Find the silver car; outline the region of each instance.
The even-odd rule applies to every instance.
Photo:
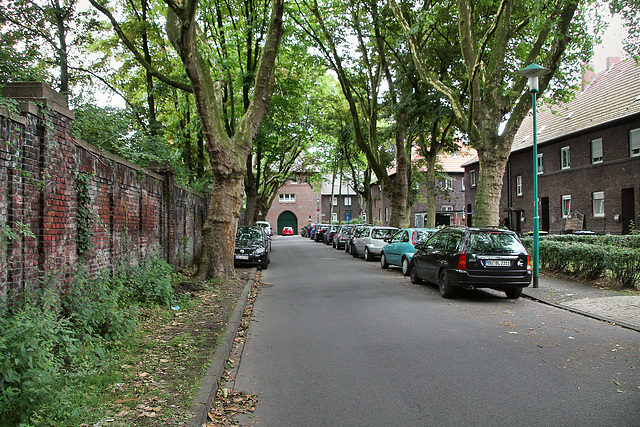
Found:
[[[382,248],[386,245],[385,239],[399,230],[394,227],[372,226],[368,226],[360,229],[354,237],[350,248],[351,254],[354,258],[363,255],[365,260],[370,261],[381,255]]]

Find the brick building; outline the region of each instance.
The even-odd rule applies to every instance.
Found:
[[[293,172],[290,177],[282,187],[278,190],[278,194],[272,204],[264,219],[271,224],[274,234],[282,235],[282,228],[286,226],[293,227],[295,235],[299,233],[300,228],[310,222],[315,222],[318,215],[320,204],[320,193],[309,182],[310,173],[297,172]]]
[[[632,59],[621,62],[610,57],[605,71],[591,77],[573,100],[563,105],[551,107],[538,105],[537,123],[538,143],[538,155],[537,162],[540,230],[558,234],[575,227],[575,222],[568,228],[566,219],[576,216],[582,223],[580,228],[602,234],[625,234],[630,232],[632,221],[637,225],[640,221],[640,68]],[[519,232],[527,232],[533,229],[533,202],[532,115],[528,115],[516,135],[504,178],[500,204],[501,222]],[[478,162],[476,160],[465,164],[466,183],[475,182],[472,175],[477,176]],[[466,196],[467,206],[473,206],[476,188],[470,184]]]
[[[436,226],[443,225],[460,225],[465,223],[468,210],[465,204],[466,183],[463,165],[476,156],[476,151],[468,147],[461,146],[460,150],[454,153],[438,155],[438,163],[442,177],[438,183],[439,188],[436,198]],[[374,183],[371,187],[373,202],[373,213],[375,224],[389,225],[390,205],[388,198],[380,184]],[[411,205],[408,219],[410,227],[425,228],[427,213],[425,188],[420,189],[422,194],[417,197],[417,201]],[[419,155],[414,155],[413,162],[419,162]]]

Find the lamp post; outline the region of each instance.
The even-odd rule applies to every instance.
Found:
[[[539,77],[548,74],[551,70],[533,63],[518,72],[520,76],[528,77],[529,81],[529,89],[532,95],[533,123],[533,194],[534,201],[533,234],[533,287],[538,289],[539,285],[539,223],[538,200],[538,173],[537,148],[536,95],[539,90]]]

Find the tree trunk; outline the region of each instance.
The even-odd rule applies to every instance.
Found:
[[[426,228],[436,228],[436,211],[437,193],[436,170],[437,154],[434,155],[424,156],[427,166],[426,177],[426,197],[427,213],[425,225]]]
[[[474,226],[498,226],[500,221],[499,203],[501,196],[504,175],[508,158],[509,152],[504,150],[495,149],[491,150],[484,150],[478,151],[479,163],[479,169],[478,182],[473,216]]]
[[[242,204],[244,188],[244,173],[237,172],[232,174],[215,173],[213,187],[211,192],[207,218],[202,229],[203,236],[202,253],[196,276],[198,280],[205,280],[211,277],[235,277],[236,273],[233,262],[237,225]]]

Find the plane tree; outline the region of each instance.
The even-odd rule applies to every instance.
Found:
[[[353,140],[366,157],[368,164],[390,200],[390,225],[403,227],[407,222],[408,173],[410,148],[405,137],[406,115],[402,109],[398,109],[382,118],[381,112],[385,106],[382,98],[386,97],[388,105],[399,104],[398,100],[404,95],[396,89],[398,84],[389,59],[388,46],[393,44],[394,34],[388,30],[389,21],[384,18],[390,16],[380,9],[377,1],[322,2],[301,0],[297,2],[298,12],[292,15],[299,28],[304,30],[310,44],[314,46],[327,65],[336,75],[347,103],[353,126]],[[390,174],[392,163],[395,168],[395,178]]]
[[[588,33],[586,22],[591,1],[565,0],[527,1],[503,0],[490,0],[479,2],[470,0],[438,1],[427,0],[423,2],[388,0],[394,15],[404,30],[406,48],[410,51],[421,80],[438,91],[445,97],[453,112],[457,127],[466,134],[471,146],[478,150],[479,172],[474,212],[474,223],[480,225],[499,225],[499,203],[502,187],[502,181],[514,136],[523,120],[530,110],[532,102],[525,78],[518,75],[518,71],[533,62],[551,69],[551,73],[540,79],[540,92],[549,90],[555,98],[565,98],[578,83],[580,70],[592,54],[594,36]],[[427,38],[423,30],[436,22],[443,9],[448,10],[457,28],[457,38],[450,42],[460,51],[463,73],[459,76],[448,73],[439,75],[429,65],[430,55],[435,39]]]
[[[246,9],[251,2],[228,3],[166,0],[166,35],[180,60],[183,72],[176,76],[166,75],[146,60],[139,46],[125,34],[111,10],[95,0],[90,0],[92,5],[107,16],[122,42],[153,77],[181,90],[193,93],[203,137],[211,168],[211,192],[207,218],[203,226],[202,252],[196,276],[202,279],[213,277],[236,277],[233,261],[235,234],[243,199],[247,160],[260,125],[267,112],[271,97],[271,89],[275,74],[277,52],[284,33],[283,20],[284,1],[278,0],[263,3],[265,14]],[[244,9],[247,20],[239,22],[236,12]],[[255,68],[246,68],[244,64],[255,64]],[[241,86],[237,93],[232,82]],[[232,48],[239,54],[232,57]]]

